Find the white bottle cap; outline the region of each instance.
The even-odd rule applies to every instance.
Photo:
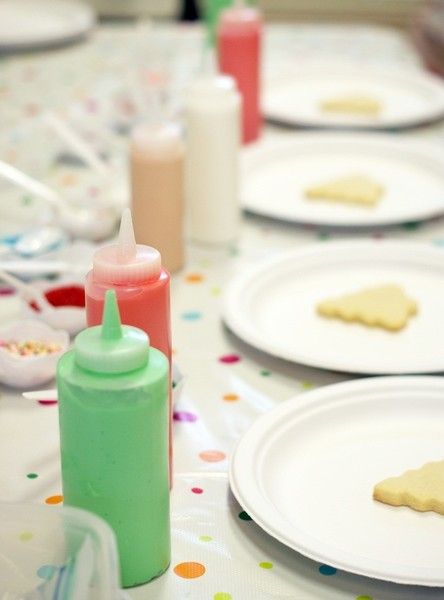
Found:
[[[93,256],[93,276],[96,281],[112,284],[122,284],[139,283],[159,278],[161,271],[161,256],[158,250],[149,246],[136,244],[130,209],[125,209],[122,215],[118,243],[101,248]]]

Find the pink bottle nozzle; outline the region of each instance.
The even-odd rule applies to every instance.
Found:
[[[112,284],[131,284],[156,279],[160,276],[161,268],[161,257],[159,251],[149,246],[136,244],[130,209],[125,209],[122,215],[118,243],[100,249],[94,254],[93,263],[93,274],[95,280]]]

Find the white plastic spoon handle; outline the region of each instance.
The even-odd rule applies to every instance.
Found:
[[[0,280],[2,280],[9,284],[15,288],[28,300],[33,299],[41,309],[47,306],[48,304],[42,293],[38,289],[23,282],[19,279],[3,270],[0,270]]]
[[[58,395],[56,389],[50,389],[48,390],[44,390],[24,392],[22,394],[23,397],[30,400],[37,400],[58,401]]]
[[[103,176],[109,173],[109,169],[104,162],[92,149],[74,130],[68,123],[53,113],[46,113],[43,118],[47,125],[63,140],[67,143],[76,154],[80,157],[93,169],[100,175]]]
[[[31,177],[27,175],[18,169],[7,163],[0,161],[0,175],[14,184],[20,187],[26,191],[35,195],[45,200],[52,205],[59,207],[62,202],[62,200],[58,194],[43,184]]]
[[[56,274],[71,273],[80,275],[85,274],[90,270],[91,266],[86,264],[82,265],[72,264],[64,261],[13,260],[0,262],[0,269],[14,273],[30,274],[49,273]]]

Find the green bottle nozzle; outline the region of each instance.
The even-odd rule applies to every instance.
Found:
[[[75,359],[77,364],[86,370],[101,373],[125,373],[145,366],[149,358],[149,339],[145,332],[137,328],[121,324],[120,314],[115,289],[106,290],[102,325],[85,329],[76,336],[74,344]]]
[[[101,338],[104,340],[118,340],[122,338],[122,329],[119,310],[117,302],[116,294],[114,290],[107,290],[105,294],[105,299],[103,313],[101,333]]]

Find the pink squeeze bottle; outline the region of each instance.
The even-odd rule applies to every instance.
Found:
[[[219,70],[224,74],[232,76],[235,80],[243,101],[242,112],[243,140],[244,145],[257,139],[260,133],[262,122],[260,110],[260,59],[262,28],[262,21],[260,12],[256,8],[239,5],[222,11],[217,32],[217,39]]]
[[[150,345],[161,351],[168,359],[170,367],[170,385],[171,383],[171,359],[172,355],[170,309],[170,275],[161,265],[161,256],[158,250],[149,246],[136,244],[130,210],[126,208],[122,215],[118,243],[101,248],[95,252],[93,259],[93,269],[87,274],[85,288],[87,323],[89,327],[101,324],[106,291],[113,288],[116,293],[122,324],[133,326],[143,330],[149,337]],[[172,411],[170,392],[169,428],[170,478],[171,476],[172,442],[171,424]]]

